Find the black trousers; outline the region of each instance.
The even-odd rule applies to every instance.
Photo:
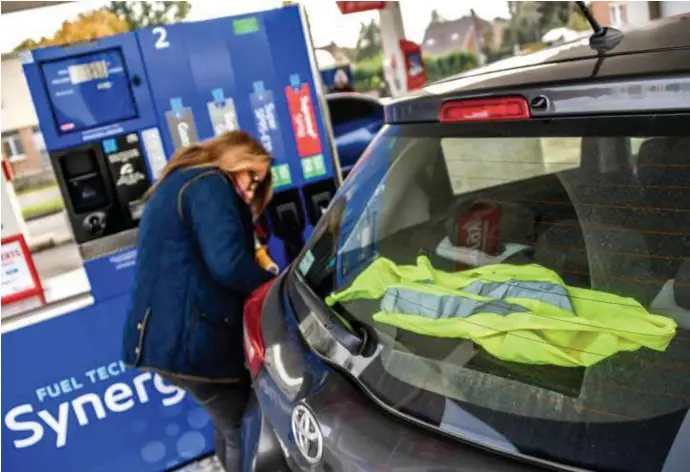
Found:
[[[242,450],[241,423],[250,392],[250,382],[248,377],[236,383],[221,383],[197,381],[166,375],[162,375],[165,380],[191,394],[204,408],[212,419],[214,425],[215,453],[226,472],[242,472]]]

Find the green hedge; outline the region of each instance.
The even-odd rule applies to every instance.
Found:
[[[353,72],[353,85],[355,89],[360,92],[366,92],[371,90],[375,90],[382,86],[384,74],[383,73],[382,56],[378,56],[375,58],[353,64],[352,74]]]
[[[486,56],[486,60],[487,64],[511,57],[514,55],[512,46],[507,46],[495,50],[489,51]]]
[[[474,54],[468,53],[454,53],[446,55],[429,58],[425,58],[425,64],[427,72],[428,81],[432,82],[470,70],[477,67],[477,58]]]
[[[28,221],[50,215],[62,211],[64,208],[64,202],[61,197],[57,197],[33,206],[22,208],[21,212],[24,220]]]
[[[462,52],[439,56],[430,56],[424,57],[424,61],[427,73],[427,78],[428,82],[436,81],[477,67],[477,59],[474,54]],[[353,65],[353,78],[354,86],[357,91],[364,92],[380,88],[384,85],[383,60],[382,55],[378,57],[357,63]]]

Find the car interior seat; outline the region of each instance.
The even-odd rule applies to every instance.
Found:
[[[654,257],[654,269],[656,277],[665,280],[674,276],[682,260],[690,255],[690,138],[650,138],[641,145],[638,157],[638,177],[644,198],[644,213],[640,213],[640,222],[645,224],[645,236],[651,253]]]
[[[582,160],[579,170],[562,172],[559,176],[577,216],[576,220],[565,219],[554,223],[550,228],[541,234],[537,244],[536,256],[539,262],[562,273],[567,283],[636,298],[642,303],[649,303],[650,289],[643,284],[650,272],[646,240],[633,224],[637,219],[635,209],[639,200],[635,193],[634,177],[622,154],[626,148],[615,138],[584,138],[582,142]]]

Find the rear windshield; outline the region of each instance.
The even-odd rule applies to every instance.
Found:
[[[689,118],[660,116],[499,124],[487,127],[426,124],[387,127],[369,148],[358,168],[341,189],[297,266],[311,288],[351,327],[365,326],[381,348],[359,378],[376,397],[396,410],[458,437],[508,452],[574,466],[601,470],[678,471],[690,468],[690,252],[690,138],[668,135]]]

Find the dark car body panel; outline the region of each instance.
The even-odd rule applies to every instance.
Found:
[[[590,116],[611,113],[644,113],[657,112],[670,113],[686,109],[690,101],[690,77],[665,78],[621,79],[614,81],[590,82],[574,84],[550,84],[539,87],[516,87],[502,91],[502,95],[524,97],[529,104],[532,118],[543,118],[577,116]],[[483,98],[484,95],[447,94],[442,96],[425,98],[410,102],[397,103],[389,106],[386,112],[389,123],[407,123],[432,122],[437,120],[444,103],[471,98]],[[690,72],[690,48],[687,59]],[[537,103],[537,99],[544,100]]]
[[[289,472],[281,446],[272,427],[256,399],[256,395],[252,392],[245,410],[242,429],[244,470],[256,472]]]
[[[255,394],[262,410],[263,424],[270,424],[284,445],[297,470],[332,471],[358,470],[365,471],[389,470],[432,471],[535,471],[543,468],[512,459],[433,433],[428,429],[411,423],[385,410],[380,403],[365,393],[343,372],[326,363],[306,346],[301,338],[298,320],[286,293],[289,277],[284,276],[273,288],[264,305],[262,324],[264,328],[264,340],[267,346],[283,345],[277,358],[273,356],[273,363],[281,365],[287,377],[301,373],[302,379],[294,395],[286,394],[278,375],[271,373],[271,366],[266,366],[254,381]],[[322,465],[312,466],[302,459],[294,443],[290,422],[292,409],[299,404],[306,404],[319,420],[324,439],[324,454]],[[274,448],[262,454],[263,463],[280,464],[282,453]]]
[[[553,57],[552,61],[564,61],[600,55],[613,56],[659,50],[663,50],[686,46],[690,46],[687,33],[690,26],[690,13],[664,18],[632,30],[623,30],[624,38],[610,50],[601,52],[594,50],[587,44],[579,44],[574,47],[563,50]]]
[[[690,70],[690,14],[669,18],[652,23],[647,27],[626,32],[623,41],[611,51],[601,54],[590,47],[586,39],[527,55],[514,57],[437,82],[395,101],[394,105],[426,97],[439,95],[464,96],[489,92],[493,93],[518,86],[522,88],[530,85],[587,82],[628,77],[671,75]]]
[[[275,442],[281,447],[267,447],[270,464],[283,464],[290,458],[292,470],[341,471],[415,470],[420,471],[483,471],[580,470],[524,456],[520,453],[478,446],[463,430],[451,435],[447,422],[443,431],[393,409],[368,391],[357,379],[377,356],[367,351],[367,332],[355,330],[360,336],[344,329],[341,323],[305,285],[295,271],[288,271],[275,284],[264,303],[262,324],[267,363],[255,379],[254,388],[260,412],[253,421],[273,430]],[[547,97],[548,106],[544,109],[531,109],[531,116],[546,121],[552,118],[595,114],[602,115],[657,113],[672,114],[690,107],[690,15],[664,19],[642,29],[626,33],[619,45],[607,52],[596,52],[583,41],[508,62],[504,69],[491,66],[430,85],[415,93],[394,101],[386,107],[386,121],[390,123],[437,122],[441,105],[448,100],[513,94],[524,96],[529,102],[538,97]],[[292,410],[299,404],[306,405],[318,420],[323,434],[324,453],[322,461],[316,466],[307,463],[297,448],[291,427]],[[683,425],[677,433],[664,470],[681,470],[689,458],[687,449],[681,446],[689,436],[690,421],[680,416],[676,420]],[[481,134],[478,124],[467,124],[468,135]],[[645,86],[654,90],[655,98],[645,98]],[[649,422],[636,432],[643,437]],[[457,425],[467,421],[467,417],[458,418]]]
[[[598,59],[589,59],[565,63],[548,63],[527,68],[494,72],[480,75],[457,78],[451,81],[430,85],[423,95],[399,99],[386,106],[386,120],[390,123],[437,121],[442,103],[451,100],[483,97],[489,95],[522,95],[530,100],[537,95],[548,95],[549,91],[563,90],[568,100],[585,97],[596,93],[598,99],[620,95],[621,81],[656,80],[660,77],[668,78],[690,72],[690,46],[688,48],[607,58],[598,66]],[[653,102],[630,102],[640,110],[651,110],[657,105]],[[557,109],[552,107],[545,112],[532,110],[533,116],[549,115]],[[581,113],[588,113],[587,109],[578,104],[571,107]],[[685,101],[690,100],[686,88],[683,92]],[[685,102],[679,99],[676,104],[681,107]]]

